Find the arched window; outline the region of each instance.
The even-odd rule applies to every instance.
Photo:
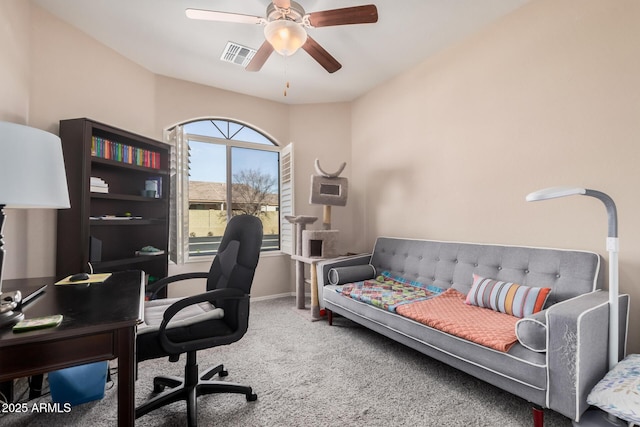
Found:
[[[170,130],[170,137],[176,149],[175,184],[172,179],[173,202],[172,211],[171,249],[172,257],[177,263],[215,255],[228,220],[232,216],[240,214],[254,215],[262,219],[264,230],[262,251],[276,251],[281,249],[281,176],[280,165],[281,147],[272,139],[258,130],[246,124],[226,119],[204,119],[185,123]]]

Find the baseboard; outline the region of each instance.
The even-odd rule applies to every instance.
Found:
[[[295,297],[297,293],[293,292],[289,292],[291,293],[284,293],[265,296],[259,297],[251,297],[251,301],[259,301],[268,300],[286,297]],[[312,294],[308,293],[305,293],[305,298],[310,298]]]
[[[279,294],[271,295],[259,297],[251,297],[251,301],[255,302],[260,301],[276,299],[285,297],[289,297],[295,295],[292,293],[283,293]]]

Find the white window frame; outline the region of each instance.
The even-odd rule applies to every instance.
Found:
[[[188,190],[189,178],[189,157],[188,140],[222,145],[226,146],[226,161],[229,166],[231,162],[231,152],[234,147],[275,152],[279,152],[279,190],[280,251],[266,251],[262,254],[293,253],[293,245],[292,226],[284,217],[294,214],[293,191],[293,144],[289,144],[284,147],[279,146],[272,138],[267,137],[274,145],[246,142],[208,136],[187,134],[182,125],[178,125],[165,132],[165,141],[172,146],[170,175],[171,189],[170,212],[170,238],[169,245],[170,259],[177,264],[208,261],[214,257],[205,256],[189,257],[189,194]],[[232,168],[227,166],[226,179],[228,183],[232,182]],[[232,186],[227,184],[227,201],[232,200]],[[227,219],[231,216],[232,203],[226,203]],[[287,158],[288,162],[283,172],[283,155]],[[262,134],[259,130],[247,124],[239,123]],[[228,119],[200,119],[204,120],[222,120],[234,122]]]

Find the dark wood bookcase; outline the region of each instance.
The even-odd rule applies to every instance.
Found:
[[[60,120],[60,136],[62,143],[71,204],[71,208],[58,210],[56,273],[58,279],[80,272],[89,272],[89,262],[93,267],[94,272],[110,272],[134,269],[146,271],[150,281],[166,277],[168,268],[169,168],[170,146],[158,141],[85,118]],[[144,193],[146,181],[154,178],[161,182],[159,197],[150,197]],[[91,192],[91,177],[101,178],[108,186],[108,193]],[[136,252],[146,246],[153,246],[165,252],[161,255],[148,255],[136,256]],[[109,141],[108,154],[103,150],[96,152],[95,140]],[[138,148],[138,157],[132,157],[132,152]],[[144,161],[135,161],[141,154]],[[153,168],[149,159],[153,155]]]

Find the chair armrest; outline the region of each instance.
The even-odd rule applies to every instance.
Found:
[[[224,288],[210,291],[200,294],[178,300],[166,309],[163,315],[163,320],[160,325],[158,332],[159,341],[164,350],[171,354],[179,354],[188,351],[203,349],[235,341],[235,337],[238,335],[242,336],[248,327],[249,295],[242,292],[241,290],[232,288]],[[166,329],[172,318],[179,312],[186,307],[204,302],[215,303],[213,302],[231,299],[238,300],[237,322],[239,326],[233,334],[218,337],[214,336],[188,341],[173,341],[168,337]]]
[[[321,295],[322,291],[322,287],[329,284],[328,273],[332,268],[352,266],[369,264],[372,254],[363,254],[345,257],[333,260],[321,261],[317,263],[317,273],[319,292]]]
[[[546,317],[548,330],[547,347],[548,373],[547,407],[577,421],[588,407],[587,398],[590,391],[606,373],[608,369],[608,346],[609,314],[608,293],[603,291],[595,291],[555,304],[547,309]],[[620,302],[621,341],[621,353],[624,354],[624,344],[626,340],[626,323],[629,300],[628,295],[622,295],[618,298]]]
[[[185,273],[171,276],[163,278],[159,280],[148,286],[147,285],[147,290],[152,292],[150,299],[154,299],[157,293],[168,285],[175,282],[191,279],[207,279],[210,273],[206,272],[192,272],[190,273]]]

